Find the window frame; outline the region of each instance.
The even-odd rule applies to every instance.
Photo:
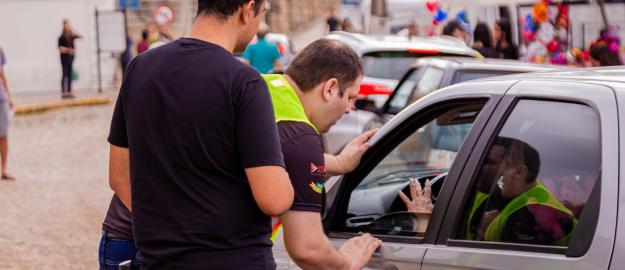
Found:
[[[474,154],[468,160],[463,173],[463,181],[459,181],[453,192],[460,196],[454,196],[450,205],[461,205],[454,210],[448,212],[445,218],[445,222],[435,243],[439,245],[446,245],[452,247],[475,248],[505,251],[515,251],[565,255],[569,257],[582,257],[589,249],[599,221],[598,213],[583,214],[589,211],[583,211],[579,221],[591,219],[592,225],[585,224],[584,230],[575,230],[572,236],[571,241],[567,247],[495,242],[453,239],[462,221],[466,205],[471,198],[471,189],[475,184],[481,163],[493,142],[518,104],[522,100],[533,100],[584,105],[592,109],[601,121],[600,111],[593,103],[573,97],[569,98],[561,97],[556,98],[514,95],[506,95],[502,98],[499,106],[495,110],[491,119],[484,129],[484,133],[488,136],[481,139],[476,143]],[[596,192],[592,190],[587,202],[587,206],[592,208],[599,207],[601,196],[591,196]],[[602,127],[600,120],[599,127],[599,149],[603,152]],[[602,187],[601,170],[594,188]],[[572,244],[576,239],[580,239],[587,245],[581,246]],[[590,233],[590,237],[581,235]]]
[[[364,155],[360,164],[352,173],[346,175],[337,182],[339,184],[337,194],[324,221],[324,228],[330,238],[346,239],[358,235],[357,233],[346,232],[340,230],[340,223],[344,221],[352,191],[388,154],[419,128],[428,123],[447,109],[465,104],[484,102],[484,106],[474,122],[470,132],[466,136],[451,167],[445,180],[446,184],[441,188],[436,206],[434,210],[424,237],[415,237],[380,235],[374,236],[386,242],[418,244],[427,243],[434,243],[443,219],[456,182],[453,178],[458,176],[463,169],[464,165],[489,118],[495,109],[502,95],[492,94],[488,96],[476,97],[454,97],[439,101],[416,112],[409,118],[389,132]]]

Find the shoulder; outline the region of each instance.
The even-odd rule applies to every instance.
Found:
[[[286,144],[293,141],[305,142],[309,142],[321,145],[321,137],[316,133],[314,129],[307,124],[302,122],[288,121],[282,121],[277,124],[281,143]]]

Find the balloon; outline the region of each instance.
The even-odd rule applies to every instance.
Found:
[[[559,43],[556,39],[552,40],[547,44],[547,47],[548,51],[552,53],[557,51],[559,48]]]
[[[456,16],[457,19],[465,24],[469,24],[469,23],[466,12],[465,10],[461,10]]]
[[[447,13],[441,9],[439,8],[438,8],[434,17],[434,21],[435,20],[439,22],[440,22],[444,21],[447,17]]]
[[[426,2],[426,7],[430,12],[434,12],[438,7],[438,2],[433,1],[431,2]]]
[[[546,22],[548,19],[548,8],[547,4],[543,2],[544,3],[538,3],[533,6],[533,15],[534,19],[540,23]]]

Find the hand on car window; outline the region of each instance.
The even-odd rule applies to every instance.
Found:
[[[423,188],[422,188],[420,183],[414,179],[410,179],[410,183],[409,185],[411,198],[409,198],[402,192],[404,191],[399,191],[399,195],[402,200],[406,205],[407,211],[419,214],[431,214],[434,207],[431,198],[432,183],[427,179]]]

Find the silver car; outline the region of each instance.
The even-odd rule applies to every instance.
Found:
[[[324,137],[324,141],[327,153],[338,153],[348,142],[365,131],[380,126],[397,113],[418,99],[432,92],[444,87],[469,80],[512,74],[563,69],[563,66],[533,64],[516,61],[495,59],[479,59],[463,57],[425,57],[418,60],[407,68],[388,100],[378,109],[367,99],[357,101],[362,104],[357,106],[358,110],[352,113],[352,117],[345,116],[336,123]],[[362,109],[367,106],[375,109],[371,110]]]
[[[419,99],[388,122],[372,139],[372,146],[356,170],[340,178],[327,193],[327,210],[324,220],[324,228],[334,246],[339,247],[346,239],[368,231],[384,241],[366,267],[370,269],[546,269],[625,269],[625,257],[617,256],[625,251],[625,187],[619,184],[620,175],[625,178],[625,143],[621,142],[625,122],[625,69],[620,67],[608,69],[587,69],[502,76],[452,85]],[[406,205],[398,196],[399,190],[409,195],[408,184],[412,180],[422,183],[429,179],[432,184],[431,200],[435,206],[421,233],[417,229],[425,221],[408,212]],[[513,141],[503,150],[499,141]],[[491,225],[497,233],[494,238],[488,236]],[[541,196],[527,195],[539,189]]]
[[[409,38],[405,36],[388,35],[384,36],[370,36],[359,34],[337,31],[329,34],[326,38],[336,40],[346,44],[356,51],[363,60],[364,75],[360,93],[373,102],[376,108],[382,106],[395,87],[402,76],[414,62],[418,58],[430,56],[459,56],[473,58],[483,58],[480,54],[459,40],[451,37],[417,37]],[[371,118],[372,113],[356,111],[346,115],[324,136],[326,144],[326,151],[330,153],[336,153],[349,141],[354,138],[353,134],[361,130],[363,125]],[[360,127],[357,131],[354,127]]]

